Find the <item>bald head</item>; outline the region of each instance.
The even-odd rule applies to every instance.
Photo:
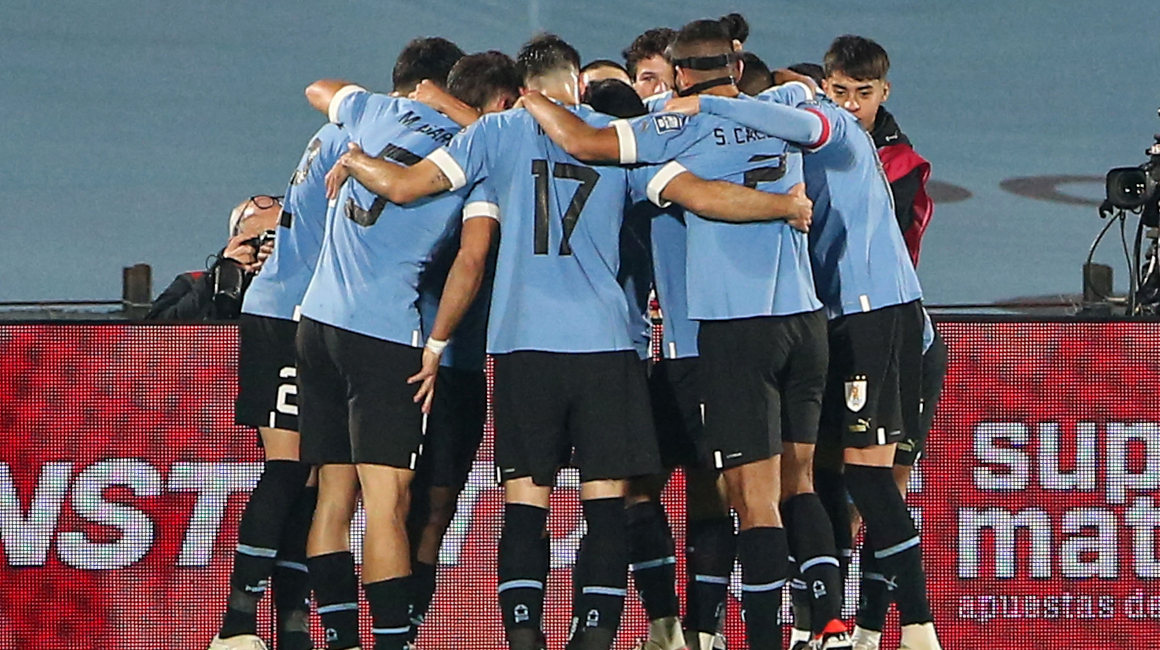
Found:
[[[245,235],[249,238],[258,236],[267,230],[276,229],[282,210],[280,199],[266,195],[258,195],[239,204],[232,210],[230,218],[230,236]]]

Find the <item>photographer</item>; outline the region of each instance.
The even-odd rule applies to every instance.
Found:
[[[188,321],[237,319],[239,314],[243,295],[251,280],[274,250],[272,234],[282,210],[281,197],[259,195],[252,197],[235,207],[230,216],[230,228],[231,236],[224,249],[217,254],[215,263],[207,271],[194,271],[181,274],[156,298],[145,320],[175,320]]]

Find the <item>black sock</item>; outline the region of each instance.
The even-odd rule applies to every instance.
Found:
[[[840,471],[814,466],[814,481],[816,493],[821,501],[832,526],[834,542],[839,562],[840,574],[844,582],[847,576],[853,550],[852,522],[850,518],[849,501],[844,474]]]
[[[860,591],[861,595],[856,620],[858,626],[868,630],[881,632],[884,627],[885,621],[891,600],[884,577],[880,572],[868,539],[864,541],[860,555],[861,573]]]
[[[318,556],[309,559],[310,576],[319,615],[329,650],[344,650],[360,646],[358,623],[358,580],[352,553],[345,551]]]
[[[812,492],[791,497],[780,506],[789,538],[790,553],[796,560],[798,577],[805,585],[805,594],[809,597],[811,628],[812,634],[820,634],[830,621],[841,618],[842,598],[842,580],[830,521],[819,497]]]
[[[580,545],[573,574],[576,595],[573,604],[573,634],[567,648],[582,648],[586,650],[605,650],[611,645],[620,622],[627,588],[628,556],[627,525],[623,498],[602,498],[582,501],[582,507],[587,527],[587,531]]]
[[[286,519],[303,490],[310,471],[310,466],[296,461],[272,460],[265,463],[263,473],[250,497],[239,525],[238,539],[230,581],[231,591],[219,636],[224,638],[256,632],[257,603],[267,588],[273,569]]]
[[[629,507],[626,512],[628,531],[630,569],[648,619],[653,620],[679,616],[679,606],[675,589],[675,571],[676,567],[675,546],[670,528],[662,506],[658,503],[647,501]]]
[[[310,584],[306,554],[306,543],[317,499],[317,487],[306,487],[290,513],[285,524],[281,543],[272,578],[277,624],[277,647],[281,650],[309,650],[313,647],[309,632]]]
[[[410,621],[409,617],[410,607],[409,576],[405,576],[364,584],[364,591],[372,614],[374,642],[374,650],[402,650],[407,643],[410,633]]]
[[[423,622],[431,604],[436,588],[437,581],[436,577],[437,567],[417,561],[412,563],[412,574],[410,578],[410,585],[412,597],[412,605],[410,616],[412,627],[412,641],[417,636],[420,626]]]
[[[742,578],[742,602],[748,647],[752,650],[782,650],[782,632],[780,620],[780,612],[782,604],[782,592],[788,572],[788,544],[784,528],[760,527],[742,531],[738,537],[738,556],[741,564]]]
[[[724,615],[730,577],[736,555],[737,541],[731,516],[704,520],[693,520],[688,523],[687,538],[687,598],[685,626],[691,631],[712,634],[718,633]]]
[[[926,590],[926,579],[922,564],[920,539],[903,499],[894,481],[891,468],[847,465],[846,476],[851,488],[850,492],[863,518],[877,565],[897,605],[902,625],[932,622],[932,617]]]
[[[545,584],[550,566],[544,536],[548,509],[522,504],[507,504],[498,552],[498,595],[505,631],[511,650],[530,650],[539,646],[541,633]]]

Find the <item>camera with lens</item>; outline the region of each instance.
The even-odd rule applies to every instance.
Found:
[[[1121,167],[1110,170],[1106,177],[1106,206],[1124,210],[1142,210],[1145,226],[1154,227],[1160,226],[1160,134],[1156,134],[1154,143],[1145,153],[1149,156],[1149,161],[1137,167]]]

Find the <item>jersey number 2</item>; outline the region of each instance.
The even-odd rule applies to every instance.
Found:
[[[536,159],[532,161],[532,174],[535,180],[534,252],[537,256],[549,254],[550,177],[579,181],[580,185],[572,197],[562,219],[563,235],[559,249],[559,255],[571,255],[570,238],[585,205],[599,179],[599,174],[591,168],[567,163],[555,163],[549,176],[548,160]]]

